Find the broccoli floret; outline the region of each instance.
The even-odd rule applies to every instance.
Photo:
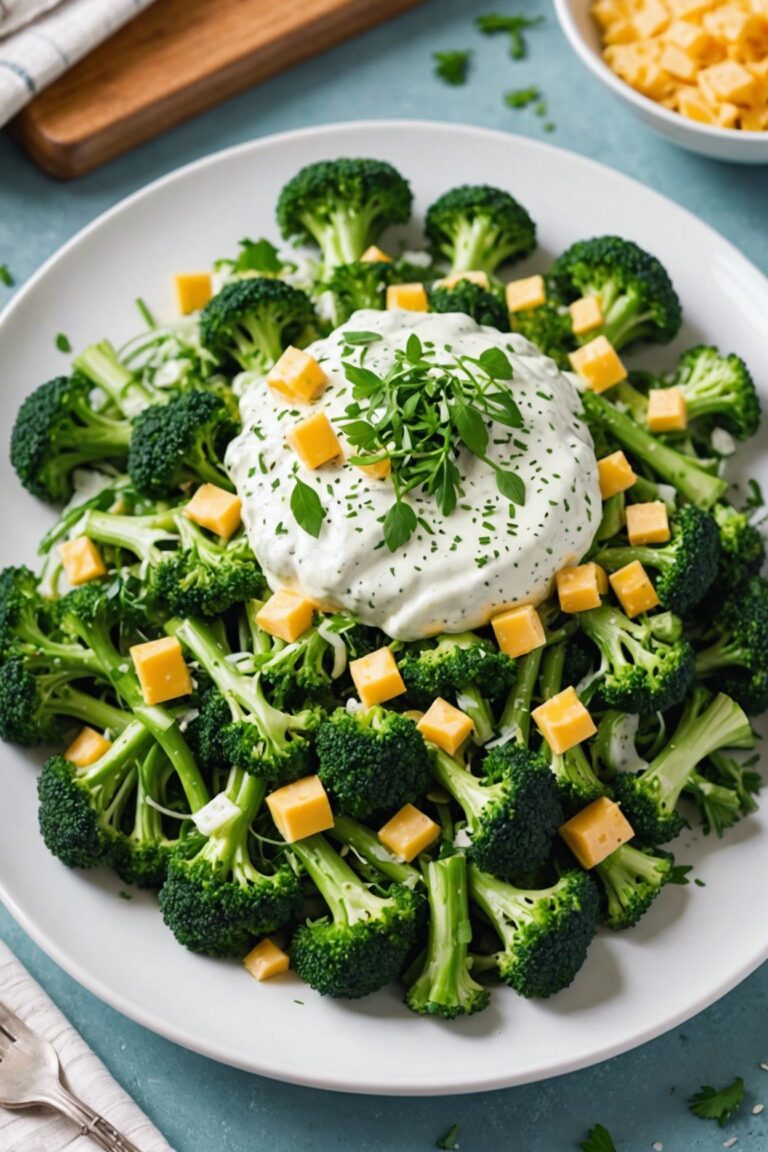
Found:
[[[137,765],[132,826],[121,836],[113,861],[114,868],[125,882],[142,888],[159,889],[165,881],[170,856],[178,841],[167,837],[163,825],[163,816],[156,805],[167,807],[173,801],[166,793],[174,774],[172,765],[159,746],[155,743]]]
[[[252,675],[238,669],[228,657],[232,655],[224,643],[219,642],[211,626],[204,621],[191,619],[173,619],[166,624],[166,632],[176,636],[205,670],[229,708],[229,722],[222,729],[219,735],[221,752],[232,763],[259,777],[284,783],[301,777],[309,770],[312,747],[311,738],[319,722],[320,714],[317,709],[307,708],[296,714],[286,713],[269,703],[264,694],[260,674]]]
[[[721,693],[711,701],[707,692],[697,687],[687,702],[678,725],[667,744],[643,772],[637,774],[619,773],[613,783],[614,791],[637,835],[651,843],[663,843],[674,838],[683,829],[684,821],[676,809],[679,797],[701,761],[720,749],[753,747],[754,740],[748,719],[735,701]]]
[[[725,480],[706,471],[691,457],[677,451],[654,436],[606,399],[592,391],[582,393],[582,401],[588,420],[604,429],[627,451],[633,455],[664,481],[672,485],[689,502],[707,511],[722,498],[727,488]]]
[[[319,725],[316,737],[319,776],[341,812],[360,819],[387,808],[397,808],[414,801],[427,790],[430,779],[430,757],[423,739],[412,719],[377,706],[364,711],[349,712],[340,707]]]
[[[398,884],[391,885],[380,895],[369,889],[321,835],[315,835],[294,843],[292,849],[328,906],[330,916],[301,925],[294,935],[290,949],[292,964],[298,975],[320,994],[344,998],[359,998],[375,991],[396,979],[415,940],[418,920],[419,900],[410,889]]]
[[[492,275],[501,264],[529,256],[536,246],[536,226],[526,209],[507,192],[487,185],[463,185],[450,190],[439,197],[428,209],[425,221],[425,231],[436,258],[443,257],[449,261],[451,272],[482,271]]]
[[[576,340],[573,333],[571,316],[566,307],[547,302],[536,308],[513,313],[511,317],[511,330],[525,337],[541,352],[552,359],[562,369],[570,370],[569,353],[576,349]]]
[[[648,910],[663,886],[671,880],[674,864],[672,857],[655,855],[650,851],[637,848],[630,844],[623,844],[596,866],[595,870],[603,885],[605,900],[604,922],[612,929],[619,930],[634,927]]]
[[[160,892],[160,906],[164,921],[179,942],[192,951],[220,957],[242,955],[253,940],[284,926],[299,914],[302,900],[300,883],[288,864],[273,867],[262,863],[258,868],[252,858],[249,841],[250,827],[261,807],[266,790],[266,783],[247,774],[243,769],[236,768],[231,771],[224,796],[238,809],[237,815],[207,837],[195,834],[180,842],[169,860],[167,878]]]
[[[103,864],[112,864],[122,849],[122,820],[126,805],[136,787],[136,760],[147,752],[152,743],[152,736],[138,719],[129,724],[97,762],[81,770],[59,754],[46,761],[38,781],[39,825],[44,842],[51,853],[70,868],[88,868]]]
[[[375,243],[385,229],[393,225],[407,223],[411,215],[412,193],[408,183],[393,166],[384,161],[372,159],[342,158],[334,161],[321,161],[302,168],[281,190],[277,206],[277,221],[284,238],[317,245],[321,251],[325,275],[338,265],[359,261],[366,248]]]
[[[606,789],[595,773],[582,745],[578,745],[561,754],[555,753],[544,743],[541,754],[549,757],[550,767],[556,779],[558,792],[564,811],[569,814],[577,811],[601,796],[605,795]],[[562,640],[547,646],[541,662],[540,695],[543,702],[559,694],[563,686],[574,682],[565,680],[566,661],[568,648],[567,641]]]
[[[551,850],[553,837],[562,820],[562,811],[557,794],[556,782],[545,759],[512,741],[491,749],[483,762],[484,779],[476,777],[455,760],[439,749],[434,750],[433,773],[437,779],[464,811],[471,843],[467,855],[480,867],[502,878],[521,872],[533,872],[546,861]]]
[[[671,614],[630,620],[619,608],[605,604],[579,615],[581,627],[598,648],[603,659],[603,670],[598,680],[599,694],[607,706],[629,712],[663,711],[680,703],[688,690],[694,675],[693,650],[682,634],[682,626]]]
[[[759,573],[765,560],[765,541],[759,529],[750,522],[749,512],[739,511],[726,503],[714,506],[713,514],[718,525],[720,545],[719,560],[715,587],[728,593]]]
[[[39,673],[31,671],[27,661],[21,656],[13,656],[0,666],[0,740],[30,747],[57,740],[74,719],[97,728],[121,731],[127,721],[126,714],[116,707],[73,686],[70,680],[79,678],[79,673],[56,671]]]
[[[42,385],[24,400],[19,410],[11,435],[10,457],[12,465],[23,486],[35,496],[50,503],[64,503],[72,494],[72,472],[80,467],[106,461],[118,467],[124,467],[131,438],[131,424],[121,417],[114,418],[94,408],[91,403],[92,384],[82,378],[57,377]]]
[[[677,387],[683,392],[689,420],[714,417],[716,422],[741,441],[757,434],[760,422],[760,403],[752,376],[743,360],[735,354],[723,355],[715,347],[700,345],[685,352],[680,359],[674,374],[666,382]]]
[[[742,814],[741,802],[736,790],[725,785],[717,783],[697,771],[692,773],[685,786],[685,793],[693,800],[701,815],[703,829],[706,835],[713,831],[718,838],[722,838],[724,832],[738,822]]]
[[[226,446],[240,428],[227,401],[211,392],[198,390],[191,390],[174,395],[165,405],[152,405],[135,418],[128,460],[128,472],[137,489],[148,496],[168,497],[186,484],[206,482],[233,492],[233,486],[224,468],[223,459]]]
[[[325,700],[334,679],[341,675],[347,665],[346,650],[342,643],[342,664],[335,648],[318,628],[312,627],[290,644],[273,639],[268,652],[258,654],[256,664],[261,675],[283,707],[301,706],[306,700]]]
[[[358,261],[353,263],[339,265],[332,270],[331,274],[321,287],[331,294],[333,326],[337,327],[345,322],[357,311],[363,309],[383,310],[385,306],[387,286],[398,281],[391,262],[387,261]]]
[[[231,721],[231,712],[229,706],[217,688],[208,685],[197,697],[195,703],[197,714],[190,722],[186,732],[186,739],[197,761],[208,771],[228,769],[230,765],[222,744],[222,734]]]
[[[731,696],[750,714],[758,714],[768,708],[768,581],[756,575],[724,600],[705,633],[709,646],[696,654],[696,676],[712,682],[719,689]]]
[[[746,815],[756,812],[758,805],[755,796],[760,792],[763,782],[760,772],[754,770],[754,759],[742,764],[730,757],[718,752],[712,754],[706,762],[700,767],[699,771],[715,782],[735,791],[739,799],[741,814]]]
[[[469,872],[471,898],[484,912],[502,941],[503,949],[495,956],[500,977],[521,995],[530,998],[546,998],[569,986],[585,962],[588,948],[597,931],[598,899],[596,887],[588,874],[579,870],[566,871],[553,886],[539,890],[525,890],[514,887],[470,865]]]
[[[680,302],[666,271],[658,260],[631,241],[615,236],[603,236],[574,243],[555,262],[550,272],[550,280],[554,294],[566,304],[585,296],[595,296],[599,298],[604,319],[601,327],[586,334],[579,342],[589,341],[600,335],[605,335],[614,347],[619,349],[639,341],[667,343],[676,336],[682,321]]]
[[[467,870],[466,859],[461,853],[428,862],[423,869],[429,898],[429,933],[423,968],[406,995],[406,1003],[411,1010],[421,1015],[430,1015],[450,1019],[482,1011],[489,1004],[489,991],[471,977],[468,949],[472,934],[469,916]]]
[[[441,287],[439,282],[431,287],[428,293],[430,311],[437,313],[463,313],[468,315],[481,325],[490,326],[503,332],[508,332],[510,328],[509,314],[504,302],[498,295],[467,279],[459,281],[453,288]]]
[[[40,673],[48,671],[66,674],[73,679],[80,677],[99,678],[102,674],[101,665],[89,647],[72,641],[71,637],[60,635],[57,622],[57,608],[43,600],[38,591],[36,578],[29,568],[18,566],[0,570],[0,660],[6,660],[13,656],[23,656],[28,669]]]
[[[233,361],[246,371],[267,372],[289,345],[303,346],[311,341],[315,334],[316,316],[309,297],[303,292],[282,281],[269,278],[248,278],[227,283],[204,307],[200,320],[201,342],[223,364]]]
[[[655,587],[662,606],[679,615],[685,615],[703,599],[715,579],[718,569],[720,534],[717,522],[712,515],[692,505],[686,505],[670,519],[671,541],[663,546],[620,545],[603,549],[595,556],[595,561],[611,573],[635,560],[656,573]]]

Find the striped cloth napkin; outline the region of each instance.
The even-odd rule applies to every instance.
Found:
[[[129,20],[150,4],[151,0],[28,0],[0,0],[0,128],[38,93]]]
[[[103,1115],[144,1152],[173,1152],[170,1146],[144,1114],[112,1077],[105,1067],[2,941],[0,941],[0,1001],[17,1014],[32,1028],[49,1039],[58,1053],[69,1088],[85,1102]],[[87,1136],[79,1135],[75,1124],[56,1114],[43,1109],[24,1112],[9,1112],[0,1108],[0,1149],[16,1152],[94,1152],[96,1146]]]

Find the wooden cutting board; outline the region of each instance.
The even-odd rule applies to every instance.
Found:
[[[422,0],[158,0],[41,94],[11,124],[16,139],[42,169],[63,180],[77,177],[227,98],[386,19],[417,5]]]

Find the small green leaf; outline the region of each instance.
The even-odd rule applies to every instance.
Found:
[[[413,364],[419,364],[423,358],[423,351],[421,341],[415,333],[411,333],[407,340],[405,352],[407,360]]]
[[[14,286],[14,278],[10,270],[6,264],[0,264],[0,283],[9,288]]]
[[[599,1124],[589,1130],[586,1138],[580,1145],[581,1152],[617,1152],[614,1142],[610,1134],[603,1125]]]
[[[493,407],[492,415],[494,420],[508,427],[520,429],[523,425],[523,418],[517,403],[509,392],[504,390],[485,395],[485,399],[489,406]]]
[[[57,350],[63,353],[69,353],[72,351],[72,347],[71,343],[66,335],[62,333],[60,333],[56,336],[55,343]]]
[[[440,1138],[436,1142],[436,1147],[444,1152],[451,1152],[459,1147],[460,1126],[454,1123],[449,1130]]]
[[[435,75],[447,84],[454,86],[463,85],[466,81],[469,69],[471,53],[468,51],[454,50],[438,51],[433,53]]]
[[[531,87],[508,91],[504,96],[505,104],[509,107],[515,109],[522,109],[539,100],[540,95],[538,87],[532,86]]]
[[[723,1127],[735,1112],[739,1110],[744,1100],[744,1080],[738,1076],[732,1083],[721,1089],[716,1089],[711,1086],[703,1086],[688,1102],[689,1110],[696,1116],[700,1118],[717,1120],[719,1126]]]
[[[255,241],[245,238],[239,242],[240,251],[234,263],[236,271],[255,271],[269,273],[276,275],[282,271],[283,263],[279,256],[277,248],[268,240],[264,238]]]
[[[413,507],[401,500],[391,506],[385,517],[383,528],[385,543],[390,552],[396,551],[408,541],[415,530],[418,522]]]
[[[347,332],[344,333],[344,341],[350,345],[366,345],[382,340],[381,334],[362,330],[361,331]]]
[[[457,430],[462,442],[469,451],[479,457],[485,457],[488,445],[488,432],[484,421],[479,413],[462,400],[456,400],[453,405],[451,411],[453,423]]]
[[[290,501],[291,511],[296,521],[302,529],[315,538],[319,537],[323,522],[327,514],[315,490],[296,478]]]
[[[513,376],[513,368],[506,354],[500,348],[489,348],[482,353],[478,359],[479,364],[483,370],[492,380],[510,380]]]
[[[357,447],[368,448],[373,448],[377,447],[379,443],[377,434],[375,429],[369,422],[362,420],[353,420],[341,425],[342,430],[350,442]]]
[[[516,473],[503,470],[504,469],[496,469],[496,479],[497,487],[501,495],[515,504],[523,505],[525,501],[525,487],[524,483]]]
[[[452,462],[448,458],[443,458],[437,471],[433,485],[434,493],[439,509],[444,516],[449,516],[455,509],[457,501],[457,491],[458,473]]]
[[[347,379],[354,387],[356,396],[366,396],[382,387],[382,380],[376,373],[366,368],[344,361],[343,365]]]

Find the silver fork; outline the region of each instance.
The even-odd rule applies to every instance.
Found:
[[[29,1028],[20,1018],[0,1003],[0,1106],[10,1110],[24,1109],[36,1106],[48,1107],[65,1115],[106,1152],[142,1152],[135,1144],[119,1132],[104,1118],[72,1094],[62,1083],[62,1070],[56,1051],[49,1041]]]

